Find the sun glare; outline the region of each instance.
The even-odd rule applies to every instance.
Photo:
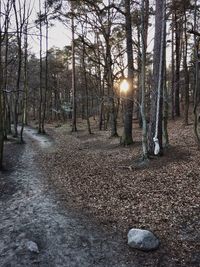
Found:
[[[129,89],[129,84],[127,80],[125,79],[121,81],[120,86],[120,91],[124,93],[128,93],[127,92]]]

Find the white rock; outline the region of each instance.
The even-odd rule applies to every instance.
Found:
[[[35,253],[39,253],[38,245],[36,243],[32,241],[27,241],[26,245],[28,250],[31,252]]]
[[[147,230],[135,229],[134,228],[130,230],[128,234],[128,244],[130,247],[138,249],[144,251],[149,251],[157,249],[159,246],[160,242],[156,236],[151,232]]]

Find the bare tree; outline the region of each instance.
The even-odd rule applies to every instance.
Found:
[[[142,142],[143,154],[143,158],[145,161],[148,157],[147,137],[147,123],[146,119],[145,102],[145,91],[146,69],[146,60],[147,38],[144,38],[147,36],[147,32],[145,35],[145,0],[142,0],[141,15],[141,22],[142,20],[141,27],[142,46],[142,64],[141,83],[141,108],[142,128]]]
[[[129,145],[133,143],[132,132],[132,127],[133,107],[133,78],[134,72],[133,59],[133,55],[132,34],[132,30],[131,13],[130,0],[125,0],[125,8],[126,28],[126,45],[127,51],[128,71],[128,77],[129,89],[126,95],[124,110],[124,131],[122,136],[121,143],[124,145]]]
[[[71,3],[71,21],[72,45],[72,94],[73,96],[72,101],[73,101],[72,106],[73,109],[72,114],[72,132],[76,132],[77,131],[76,116],[76,108],[77,110],[76,101],[76,75],[75,70],[76,72],[75,63],[75,33],[74,16],[74,4],[72,0]]]
[[[195,63],[195,77],[194,100],[194,132],[196,137],[198,148],[200,148],[200,140],[199,121],[199,105],[200,101],[199,88],[199,49],[200,39],[200,35],[196,34],[197,32],[198,34],[197,15],[197,8],[198,10],[197,4],[197,0],[195,0],[194,11],[194,34],[194,45]]]
[[[156,11],[155,32],[154,51],[153,74],[153,89],[151,93],[151,109],[149,129],[148,136],[148,153],[151,155],[162,155],[162,137],[163,133],[162,130],[163,108],[163,99],[162,99],[164,79],[164,62],[165,32],[166,26],[165,28],[166,18],[166,4],[165,0],[156,0]]]
[[[3,119],[4,115],[3,104],[3,82],[2,84],[3,78],[3,74],[2,57],[2,38],[3,40],[2,31],[2,21],[1,17],[2,15],[2,10],[1,1],[0,4],[0,170],[2,169],[3,163],[3,154],[4,138],[4,134]]]
[[[42,29],[42,9],[41,0],[39,0],[39,26],[40,44],[40,80],[39,97],[39,102],[38,119],[38,133],[42,133],[42,113],[43,107],[42,109],[43,103],[43,85],[42,81],[43,75],[42,56],[43,49],[42,44],[43,40]]]

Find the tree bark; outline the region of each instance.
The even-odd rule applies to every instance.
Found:
[[[73,11],[74,13],[73,3],[71,3],[71,10],[72,15],[71,19],[72,31],[72,94],[73,96],[72,101],[73,101],[72,105],[73,109],[72,114],[72,132],[76,132],[77,130],[76,113],[76,108],[77,110],[76,103],[76,82],[75,65],[75,29],[74,20],[74,16]]]
[[[85,44],[83,41],[83,48],[82,61],[83,69],[84,81],[85,89],[86,105],[86,117],[87,123],[88,133],[91,134],[92,134],[90,123],[89,114],[89,106],[88,91],[88,87],[87,74],[85,60]]]
[[[40,16],[39,21],[40,39],[40,80],[39,97],[39,108],[38,113],[39,111],[38,117],[38,121],[39,119],[38,124],[39,124],[38,127],[38,132],[39,134],[42,133],[42,111],[43,95],[43,89],[42,78],[43,74],[42,59],[42,28],[41,13],[42,15],[41,8],[41,0],[39,0],[39,6],[40,10],[39,12]]]
[[[3,165],[3,156],[4,138],[4,134],[3,119],[4,115],[3,108],[3,94],[2,90],[3,85],[2,80],[3,82],[3,74],[2,57],[2,32],[1,17],[0,20],[0,170],[2,169]],[[1,12],[1,1],[0,3],[0,14]]]
[[[184,10],[185,19],[184,36],[185,37],[184,48],[183,62],[184,76],[185,81],[184,90],[184,125],[186,126],[188,125],[189,107],[189,82],[190,82],[188,66],[187,62],[188,50],[188,42],[187,29],[187,25],[186,10]]]
[[[163,147],[162,146],[162,134],[163,104],[162,94],[163,90],[163,82],[164,60],[164,50],[165,42],[164,44],[165,36],[165,9],[166,3],[165,5],[165,0],[156,0],[156,6],[155,29],[154,53],[153,64],[153,89],[151,92],[151,108],[149,128],[148,135],[148,153],[151,155],[161,155]]]
[[[132,131],[132,127],[133,107],[133,80],[134,76],[133,55],[132,34],[132,26],[130,6],[130,0],[125,0],[125,4],[126,22],[126,47],[127,51],[128,71],[128,77],[127,79],[129,84],[129,88],[127,93],[126,96],[124,108],[124,131],[122,136],[121,143],[124,145],[129,145],[133,143]]]
[[[182,31],[181,27],[181,23],[180,19],[177,15],[177,11],[175,9],[175,39],[176,37],[175,44],[176,64],[175,77],[175,115],[179,117],[180,115],[180,96],[179,98],[180,90],[180,67],[181,55],[180,51],[181,43],[181,31]]]
[[[194,44],[195,62],[195,79],[194,98],[194,131],[197,142],[198,149],[200,149],[200,140],[199,121],[199,114],[198,110],[200,98],[199,100],[199,85],[200,87],[199,80],[199,46],[200,42],[199,37],[197,37],[194,33]],[[194,20],[194,31],[197,31],[197,0],[195,0]]]
[[[42,133],[45,134],[45,121],[46,115],[47,99],[48,82],[48,46],[49,30],[48,16],[47,11],[47,1],[45,1],[45,15],[46,31],[46,48],[45,65],[45,86],[44,97],[43,106],[42,123],[41,127],[42,129]]]
[[[174,14],[172,11],[172,34],[171,32],[172,36],[172,44],[171,51],[172,49],[171,54],[171,66],[172,64],[171,71],[171,116],[173,120],[175,116],[175,97],[174,99],[175,93],[175,61],[174,52],[175,54],[174,49]]]
[[[143,156],[143,160],[146,160],[148,157],[147,135],[147,123],[146,119],[145,100],[145,94],[146,68],[146,50],[147,46],[146,39],[147,34],[145,30],[145,0],[142,0],[142,5],[141,16],[142,20],[141,27],[142,47],[142,64],[141,83],[141,109],[142,127],[142,140]]]

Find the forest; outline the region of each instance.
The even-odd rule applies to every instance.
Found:
[[[200,266],[199,249],[199,194],[200,104],[200,0],[52,0],[0,0],[0,210],[2,227],[0,233],[12,224],[13,230],[8,230],[9,242],[5,233],[1,235],[4,245],[0,243],[0,266],[35,266],[35,261],[40,266],[119,266],[166,266]],[[128,231],[132,227],[149,230],[157,234],[161,244],[158,250],[149,254],[126,247],[125,241]],[[51,30],[61,24],[66,31],[66,45],[62,47],[50,46]],[[69,239],[66,243],[70,248],[65,256],[62,240],[67,239],[67,230],[78,239],[76,249]],[[95,241],[87,236],[89,232],[99,240],[101,249],[92,250]],[[11,235],[20,246],[11,254]],[[52,244],[47,249],[54,260],[45,257],[45,242]],[[51,232],[44,232],[45,224],[55,233],[55,248]],[[87,226],[83,231],[81,238],[78,234],[82,224]],[[32,47],[33,42],[39,43],[37,53]],[[57,218],[58,226],[54,225],[50,217]],[[65,222],[61,217],[62,211],[67,213]],[[107,240],[107,249],[102,247],[103,240]],[[32,257],[24,252],[25,247],[32,253]],[[74,221],[76,232],[69,227]],[[97,230],[98,226],[104,229],[101,235]],[[31,205],[38,210],[34,216]],[[22,217],[18,219],[16,209]],[[54,203],[59,202],[58,207],[54,207]],[[46,236],[46,241],[42,240],[42,235]],[[66,230],[60,233],[59,227]],[[21,238],[22,231],[26,237]],[[41,227],[35,228],[38,222]]]

